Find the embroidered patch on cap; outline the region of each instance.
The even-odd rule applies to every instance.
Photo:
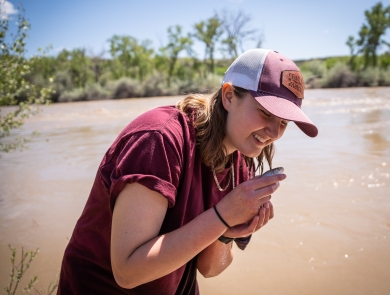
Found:
[[[299,71],[289,70],[282,72],[282,85],[283,85],[292,92],[293,92],[296,97],[299,98],[303,99],[304,97],[304,87],[305,89],[303,77]]]

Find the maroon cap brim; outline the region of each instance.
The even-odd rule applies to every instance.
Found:
[[[314,124],[304,113],[299,107],[292,102],[286,99],[279,97],[256,92],[249,90],[252,96],[268,111],[274,115],[285,120],[294,121],[295,123],[304,133],[310,137],[316,137],[318,134],[318,129]]]

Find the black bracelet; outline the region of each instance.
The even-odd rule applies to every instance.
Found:
[[[234,238],[232,238],[226,237],[222,235],[217,239],[221,242],[227,244],[234,240],[236,239]]]
[[[213,207],[216,213],[219,218],[223,223],[223,224],[229,228],[231,227],[227,224],[227,223],[221,216],[217,210],[216,207],[216,205],[213,206]]]

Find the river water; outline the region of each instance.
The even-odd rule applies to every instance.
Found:
[[[319,136],[313,139],[304,135],[294,124],[290,124],[283,138],[277,142],[274,166],[283,166],[288,177],[274,196],[275,218],[254,235],[250,244],[245,251],[235,250],[235,258],[231,266],[217,278],[205,279],[198,275],[201,294],[390,294],[390,88],[353,88],[347,89],[307,90],[303,108],[319,129]],[[8,244],[28,250],[40,248],[40,252],[26,274],[26,279],[38,275],[37,288],[42,289],[56,279],[65,247],[88,196],[96,171],[104,153],[124,126],[142,112],[161,105],[174,104],[180,97],[152,98],[55,104],[43,108],[40,114],[29,119],[17,135],[27,135],[36,129],[41,135],[32,139],[28,150],[0,155],[0,288],[7,285],[10,266]]]

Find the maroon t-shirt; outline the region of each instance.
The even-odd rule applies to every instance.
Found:
[[[163,294],[199,294],[196,278],[196,257],[175,271],[165,276],[132,289],[124,289],[117,285],[113,276],[110,259],[110,243],[112,214],[116,198],[127,183],[137,182],[152,190],[157,191],[167,198],[169,205],[159,235],[178,229],[217,203],[231,190],[231,186],[224,192],[220,192],[217,188],[210,168],[202,164],[199,150],[196,145],[195,130],[188,116],[171,106],[151,110],[132,121],[120,134],[106,153],[100,165],[90,194],[81,216],[77,223],[64,255],[60,276],[58,294]],[[239,152],[234,152],[235,181],[236,185],[248,179],[248,172],[244,159]],[[217,174],[221,187],[225,187],[230,179],[230,169],[226,168],[223,172]]]

